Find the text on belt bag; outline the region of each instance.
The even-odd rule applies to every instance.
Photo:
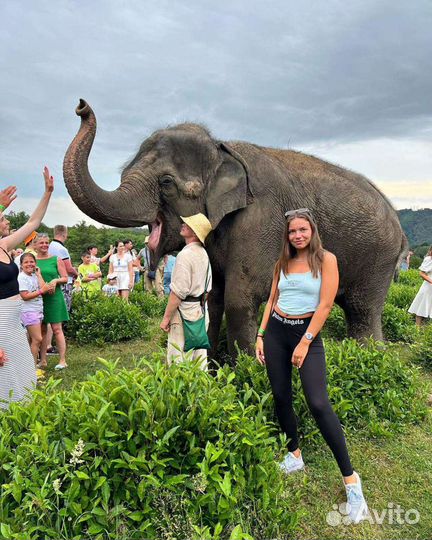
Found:
[[[203,349],[210,349],[210,343],[207,335],[205,319],[205,300],[208,284],[208,278],[210,263],[207,269],[205,288],[204,292],[201,296],[196,298],[196,302],[200,302],[202,310],[202,317],[195,321],[191,321],[184,319],[179,309],[181,319],[182,319],[184,335],[184,351],[186,352],[190,350]]]

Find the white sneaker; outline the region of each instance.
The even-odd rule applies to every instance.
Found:
[[[352,473],[356,476],[357,481],[356,483],[346,484],[344,483],[346,491],[347,497],[347,506],[348,514],[352,522],[356,524],[365,519],[368,513],[368,508],[362,491],[362,487],[360,478],[357,472]]]
[[[283,461],[279,465],[281,469],[284,473],[289,474],[304,468],[304,463],[301,453],[298,459],[292,452],[288,452]]]

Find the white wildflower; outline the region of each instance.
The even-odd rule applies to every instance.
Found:
[[[57,495],[61,494],[60,488],[62,484],[60,481],[60,479],[55,479],[53,482],[53,487],[54,491]]]
[[[192,477],[192,483],[193,487],[197,492],[201,493],[205,493],[208,483],[207,479],[204,474],[201,472],[199,473],[198,473]]]
[[[84,441],[81,439],[79,439],[78,442],[75,447],[72,451],[71,454],[71,458],[69,462],[70,464],[75,465],[79,464],[84,462],[84,460],[79,459],[83,453],[84,451]]]

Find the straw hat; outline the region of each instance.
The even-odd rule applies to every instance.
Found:
[[[179,216],[183,222],[187,224],[191,228],[202,243],[204,243],[206,238],[212,229],[211,223],[205,215],[201,213],[186,217]]]

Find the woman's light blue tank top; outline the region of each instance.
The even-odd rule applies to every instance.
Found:
[[[319,303],[321,284],[321,274],[319,273],[317,278],[313,277],[312,272],[300,273],[292,273],[285,275],[281,270],[278,286],[279,292],[279,296],[277,304],[281,311],[290,315],[299,315],[311,312],[315,312]]]

